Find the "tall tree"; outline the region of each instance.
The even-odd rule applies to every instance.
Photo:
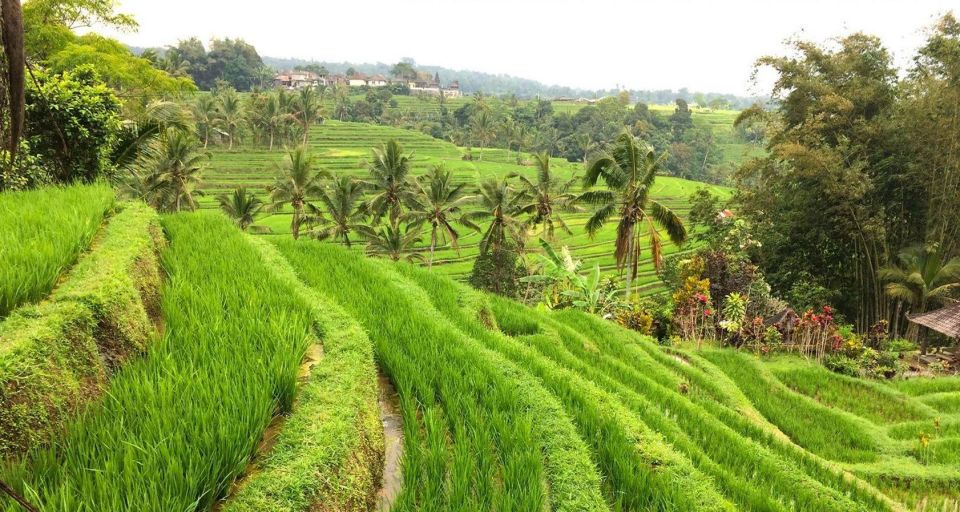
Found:
[[[473,228],[477,227],[462,218],[462,210],[474,198],[466,194],[465,185],[453,183],[452,174],[441,166],[433,166],[428,173],[414,182],[416,191],[409,200],[410,210],[404,217],[409,223],[416,225],[428,224],[430,228],[430,242],[428,267],[432,269],[434,255],[438,242],[446,244],[448,239],[452,247],[459,253],[458,239],[460,235],[453,226],[454,221]]]
[[[586,223],[586,230],[592,238],[611,217],[615,217],[618,223],[615,244],[615,256],[618,268],[627,268],[626,289],[627,298],[631,296],[631,282],[637,275],[644,230],[649,238],[649,246],[654,266],[659,273],[662,265],[662,242],[657,227],[664,228],[673,243],[682,244],[688,237],[681,218],[666,206],[650,197],[651,190],[665,155],[656,156],[655,151],[625,131],[617,138],[609,152],[603,152],[588,164],[583,181],[585,189],[593,188],[601,178],[609,190],[590,190],[581,194],[581,200],[596,205],[596,209]]]
[[[302,144],[306,145],[308,140],[310,127],[322,119],[322,94],[316,87],[306,87],[299,90],[295,104],[294,116],[301,127],[303,134]]]
[[[375,195],[368,200],[369,210],[376,222],[385,216],[389,217],[391,225],[395,226],[403,211],[404,204],[408,201],[411,195],[411,184],[409,176],[411,165],[412,155],[404,152],[402,147],[396,139],[391,139],[379,147],[373,148],[371,152],[372,159],[368,166],[370,178],[369,185]]]
[[[492,115],[487,109],[480,109],[475,114],[471,122],[471,131],[474,141],[478,143],[480,147],[480,151],[479,160],[482,161],[484,148],[492,141],[496,134],[496,124]]]
[[[219,116],[217,100],[214,96],[201,92],[193,102],[192,109],[198,132],[203,142],[203,147],[207,148],[211,137],[219,120]]]
[[[318,215],[320,225],[312,234],[321,240],[331,239],[342,242],[347,247],[351,246],[350,234],[363,231],[363,221],[366,216],[366,211],[362,200],[365,188],[364,183],[348,176],[339,175],[333,178],[328,187],[320,189],[318,198],[326,211]]]
[[[578,179],[574,176],[565,182],[559,181],[553,174],[550,167],[550,156],[544,152],[534,155],[537,173],[537,178],[535,182],[521,174],[513,173],[509,177],[517,177],[523,186],[524,198],[518,206],[520,212],[529,215],[529,223],[533,226],[543,225],[546,238],[551,241],[555,239],[554,233],[557,226],[567,233],[573,234],[558,212],[565,209],[575,209],[573,202],[577,196],[569,191]]]
[[[236,138],[244,125],[246,116],[245,107],[241,96],[232,88],[219,90],[216,94],[218,110],[218,118],[220,123],[227,135],[229,142],[228,148],[232,149]]]
[[[139,188],[146,192],[145,200],[160,211],[173,212],[197,209],[196,197],[204,195],[199,188],[202,183],[202,174],[210,155],[200,150],[199,142],[190,134],[182,130],[170,127],[160,133],[148,146],[142,156],[142,162],[139,167],[147,173],[143,176],[146,185]]]
[[[307,219],[305,215],[309,209],[309,199],[320,196],[323,190],[322,179],[331,177],[327,170],[314,171],[314,161],[306,147],[301,146],[289,151],[279,166],[280,172],[276,179],[274,184],[268,187],[272,209],[277,210],[289,204],[293,211],[291,222],[291,232],[294,239],[298,239],[300,235],[300,228]]]
[[[487,220],[491,223],[484,232],[480,242],[480,253],[484,254],[491,250],[495,252],[510,245],[519,246],[523,240],[523,222],[516,216],[519,211],[519,205],[523,198],[522,194],[512,187],[511,183],[507,178],[499,179],[490,178],[480,184],[477,192],[478,204],[478,209],[467,213],[463,217],[464,221],[474,225],[476,221]]]

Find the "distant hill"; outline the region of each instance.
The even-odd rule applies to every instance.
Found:
[[[617,89],[599,90],[589,90],[556,85],[547,85],[535,80],[504,74],[496,74],[426,65],[413,63],[417,70],[439,74],[444,83],[455,80],[460,81],[461,89],[466,93],[481,91],[488,94],[500,95],[513,93],[522,98],[530,98],[538,96],[549,98],[567,97],[578,98],[596,98],[618,94]],[[668,104],[679,98],[696,103],[698,98],[708,102],[715,99],[721,99],[728,103],[729,108],[742,109],[751,105],[759,99],[720,93],[699,93],[682,88],[678,90],[630,90],[631,96],[636,100],[652,104]],[[282,58],[262,56],[263,64],[278,70],[313,64],[323,66],[332,73],[343,73],[351,67],[360,73],[389,75],[393,64],[381,63],[360,63],[316,61],[292,58]]]

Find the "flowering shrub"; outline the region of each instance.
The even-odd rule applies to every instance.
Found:
[[[684,285],[673,294],[674,309],[674,323],[677,333],[684,339],[694,341],[700,346],[704,340],[713,340],[715,331],[714,322],[715,313],[710,298],[710,283],[708,279],[701,279],[691,276],[686,278]]]

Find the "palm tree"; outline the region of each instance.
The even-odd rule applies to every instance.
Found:
[[[477,112],[472,119],[471,130],[474,140],[479,143],[480,151],[479,160],[482,161],[484,147],[491,142],[495,135],[495,123],[490,113],[485,108]]]
[[[480,240],[480,252],[485,255],[491,248],[496,252],[507,243],[509,237],[520,243],[523,233],[523,223],[514,216],[518,211],[519,205],[524,196],[511,187],[507,178],[499,180],[491,178],[481,184],[478,191],[479,210],[469,212],[463,216],[463,220],[468,226],[475,227],[474,220],[489,219],[490,224]]]
[[[505,125],[505,129],[511,144],[517,144],[516,161],[519,165],[522,161],[522,157],[521,155],[523,146],[527,143],[529,136],[526,125],[521,122],[513,120],[509,120]]]
[[[529,221],[534,227],[542,223],[544,230],[547,240],[554,241],[555,224],[568,234],[572,234],[571,230],[560,216],[557,210],[566,209],[574,209],[573,201],[577,198],[569,190],[577,180],[575,176],[562,183],[557,181],[550,170],[550,158],[547,153],[543,152],[533,156],[537,169],[537,181],[534,182],[522,175],[511,173],[509,177],[518,177],[523,186],[524,202],[519,205],[520,212],[530,215]]]
[[[253,225],[257,215],[265,206],[264,202],[251,191],[249,191],[244,187],[238,187],[230,194],[222,194],[217,197],[221,209],[243,231],[250,229],[261,232],[269,230],[267,228]]]
[[[311,126],[321,119],[322,111],[322,93],[318,92],[313,86],[300,89],[294,105],[294,116],[301,127],[303,132],[303,137],[302,144],[306,145],[308,140],[310,126]]]
[[[588,191],[581,195],[580,199],[598,206],[586,224],[586,228],[592,239],[610,217],[616,216],[618,220],[615,255],[619,269],[627,268],[626,293],[630,298],[632,280],[636,278],[641,248],[641,238],[645,224],[654,265],[658,273],[662,264],[662,244],[657,226],[663,227],[674,244],[682,244],[688,237],[681,218],[663,204],[650,198],[650,192],[665,155],[656,156],[652,148],[641,142],[628,132],[624,132],[617,139],[609,152],[604,152],[588,163],[583,188],[590,189],[602,178],[608,189]]]
[[[887,283],[885,289],[887,295],[908,305],[911,313],[918,314],[926,312],[931,305],[944,303],[951,299],[960,288],[960,257],[955,257],[945,262],[942,255],[937,250],[921,246],[914,246],[902,250],[897,257],[899,265],[885,267],[880,270],[880,278]],[[906,336],[914,340],[920,334],[918,325],[911,323]],[[922,336],[921,351],[926,353],[927,343],[926,336]]]
[[[308,207],[310,197],[318,197],[323,190],[321,180],[330,177],[329,171],[321,170],[314,172],[313,167],[313,159],[306,148],[302,146],[288,152],[280,166],[280,173],[277,177],[275,183],[268,188],[272,209],[278,210],[287,204],[291,205],[293,212],[291,223],[291,231],[295,240],[299,238],[300,228],[306,219],[304,214]]]
[[[438,240],[445,245],[448,239],[459,256],[459,248],[458,244],[459,234],[452,225],[453,222],[464,223],[462,218],[453,219],[456,215],[460,214],[464,206],[473,200],[472,196],[465,195],[464,184],[453,184],[451,173],[441,165],[432,167],[428,173],[415,182],[416,192],[409,200],[410,211],[403,217],[412,224],[419,225],[426,223],[430,225],[430,246],[428,267],[432,269],[434,255]]]
[[[147,172],[141,176],[144,184],[130,188],[141,190],[145,195],[145,200],[159,210],[170,212],[178,212],[185,209],[194,210],[197,206],[196,197],[204,194],[199,190],[206,161],[210,155],[199,150],[199,142],[187,132],[172,127],[164,130],[153,139],[141,155],[141,168]]]
[[[218,107],[216,98],[209,94],[200,94],[192,105],[192,109],[197,126],[199,132],[203,141],[203,146],[205,150],[208,146],[210,136],[219,120],[218,115]]]
[[[364,190],[364,183],[347,176],[335,176],[329,186],[322,189],[319,193],[319,200],[324,206],[328,217],[319,214],[321,226],[313,232],[314,236],[321,240],[330,239],[341,241],[346,247],[351,247],[350,233],[364,231],[362,221],[367,216],[362,201]]]
[[[349,87],[343,84],[338,84],[334,86],[333,93],[334,106],[335,114],[341,122],[349,111]]]
[[[422,260],[422,255],[416,252],[416,246],[421,242],[420,229],[416,226],[408,225],[405,230],[401,230],[399,226],[388,225],[377,228],[369,226],[360,227],[359,232],[367,241],[367,253],[371,255],[377,255],[389,257],[393,261],[404,259],[411,261]]]
[[[397,221],[402,213],[403,205],[411,197],[409,174],[411,165],[412,155],[403,152],[402,146],[395,139],[391,139],[386,143],[372,150],[372,161],[368,165],[371,180],[369,185],[374,191],[374,195],[368,202],[368,208],[377,223],[383,216],[388,214],[392,225],[396,226]]]
[[[234,89],[226,89],[217,93],[218,118],[227,134],[229,141],[228,149],[232,149],[234,141],[243,125],[245,115],[243,102],[239,94]]]

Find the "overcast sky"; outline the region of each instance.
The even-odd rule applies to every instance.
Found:
[[[298,0],[247,1],[243,0],[120,0],[120,10],[134,15],[140,24],[138,33],[111,34],[129,44],[139,46],[164,46],[195,35],[205,42],[214,37],[240,37],[255,45],[261,55],[336,61],[392,63],[409,56],[419,63],[513,75],[554,84],[585,88],[678,89],[744,94],[765,92],[751,87],[749,77],[753,62],[759,55],[784,52],[783,39],[794,36],[820,41],[858,30],[879,35],[901,64],[906,62],[938,15],[955,8],[960,15],[960,0],[824,0],[648,1],[496,0],[477,1],[439,0],[341,0],[334,2]]]

